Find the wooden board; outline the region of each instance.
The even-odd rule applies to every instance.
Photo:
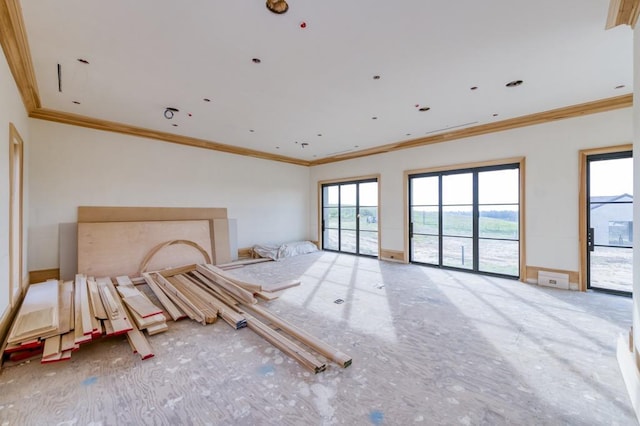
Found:
[[[213,219],[213,239],[215,258],[214,263],[228,263],[232,261],[233,257],[231,253],[231,247],[229,229],[229,221],[226,219]]]
[[[27,288],[27,292],[7,340],[10,343],[15,343],[36,337],[50,337],[46,335],[57,332],[59,324],[59,315],[58,311],[59,299],[59,284],[57,280],[36,284],[32,284]]]
[[[128,222],[153,221],[205,220],[222,219],[227,218],[227,208],[191,208],[157,207],[114,207],[92,206],[80,206],[78,209],[78,222]]]
[[[210,222],[206,220],[189,221],[116,222],[78,223],[78,272],[89,275],[100,276],[117,276],[121,275],[138,276],[141,263],[149,251],[158,245],[171,240],[183,239],[193,241],[202,247],[211,256],[211,243]],[[195,248],[185,245],[173,245],[157,253],[149,265],[149,270],[157,270],[192,263],[202,262],[202,254]]]
[[[77,271],[77,223],[60,223],[58,226],[58,240],[59,274],[61,280],[73,280]]]
[[[211,237],[212,261],[214,264],[221,263],[226,259],[226,255],[219,261],[214,244],[215,240],[214,235],[213,219],[227,219],[227,208],[191,208],[169,207],[110,207],[80,206],[78,209],[78,222],[131,222],[154,221],[176,221],[207,220],[211,221],[210,233]],[[230,249],[224,247],[221,250],[225,252]]]

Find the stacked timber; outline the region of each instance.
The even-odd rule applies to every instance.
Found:
[[[144,359],[152,357],[154,352],[139,329],[146,329],[150,334],[167,330],[166,319],[159,308],[135,289],[121,297],[127,290],[117,291],[110,278],[95,278],[77,274],[74,281],[63,281],[53,280],[29,286],[21,306],[9,332],[3,354],[3,360],[17,362],[37,356],[41,356],[41,362],[46,363],[69,360],[73,352],[79,349],[81,345],[104,336],[126,335],[134,351]],[[123,277],[118,277],[126,283]]]
[[[209,264],[187,266],[142,274],[145,280],[161,302],[168,313],[176,320],[184,316],[204,324],[214,323],[218,316],[235,329],[248,328],[314,373],[318,373],[326,369],[326,363],[319,358],[323,357],[336,363],[342,367],[348,367],[352,361],[349,356],[321,341],[306,332],[276,316],[265,308],[258,306],[256,296],[269,300],[278,296],[264,291],[261,285],[238,279],[229,274],[225,270]],[[300,284],[296,279],[271,287],[279,291]]]

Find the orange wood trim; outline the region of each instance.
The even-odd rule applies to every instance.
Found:
[[[59,274],[60,272],[58,268],[52,268],[52,269],[29,271],[29,284],[38,283],[46,281],[50,279],[59,279]]]
[[[317,205],[318,217],[317,230],[318,240],[313,242],[319,247],[317,248],[322,249],[323,240],[322,227],[322,186],[326,184],[342,183],[372,179],[376,179],[377,182],[378,196],[378,259],[382,256],[380,247],[381,237],[381,222],[382,218],[381,193],[381,173],[361,176],[318,181],[317,186]]]
[[[227,219],[227,208],[169,207],[122,207],[100,206],[79,206],[77,212],[78,218],[78,222],[125,222],[148,221],[202,220]]]
[[[24,198],[24,142],[13,123],[9,123],[9,186],[10,190],[9,199],[9,287],[10,296],[9,299],[12,307],[16,302],[16,291],[21,290],[23,269],[24,229],[24,216],[23,212]],[[14,217],[14,208],[17,204],[17,217]],[[14,191],[17,185],[17,195]],[[15,182],[17,176],[18,182]]]
[[[378,154],[444,142],[513,129],[554,121],[624,108],[631,107],[633,103],[633,94],[628,94],[620,96],[594,101],[514,118],[497,122],[480,125],[417,139],[384,145],[364,150],[352,152],[316,160],[309,162],[311,166],[331,163]]]
[[[637,22],[640,11],[640,0],[611,0],[610,2],[605,29],[610,29],[620,25],[628,25],[634,28]]]
[[[39,108],[30,112],[29,116],[33,118],[66,124],[147,138],[183,145],[213,150],[233,154],[246,156],[304,166],[309,166],[309,161],[264,152],[191,137],[168,133],[95,118],[52,110],[44,108]]]
[[[37,84],[24,24],[21,8],[18,0],[5,0],[0,2],[0,42],[12,74],[22,98],[23,102],[28,113],[41,106],[39,97]]]
[[[380,259],[382,260],[393,261],[404,263],[406,263],[404,251],[391,250],[385,249],[380,249]]]
[[[587,241],[586,239],[587,229],[587,157],[590,155],[604,154],[618,152],[629,151],[633,150],[633,144],[627,144],[615,146],[581,150],[579,153],[579,208],[578,214],[579,240],[579,253],[580,265],[578,281],[580,291],[587,291]]]

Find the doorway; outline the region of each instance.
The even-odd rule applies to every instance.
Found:
[[[633,167],[632,150],[586,155],[586,228],[587,288],[612,293],[631,296],[632,292],[633,238]]]
[[[322,216],[321,221],[322,243],[322,249],[326,250],[352,254],[377,257],[379,250],[379,217],[378,194],[378,178],[358,180],[334,183],[326,183],[321,185],[322,199]]]

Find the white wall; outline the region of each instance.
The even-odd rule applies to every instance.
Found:
[[[29,271],[58,267],[58,223],[77,221],[77,207],[83,205],[124,206],[226,207],[230,218],[237,219],[239,247],[248,247],[257,243],[277,243],[308,238],[308,168],[128,136],[31,119],[30,192]]]
[[[575,271],[579,270],[578,222],[579,155],[580,149],[632,143],[632,113],[631,108],[619,110],[501,132],[352,160],[313,167],[311,171],[310,189],[311,217],[309,234],[317,239],[317,181],[381,173],[381,248],[392,250],[404,250],[404,227],[403,172],[408,170],[522,156],[526,157],[526,245],[527,265]]]
[[[5,58],[4,55],[0,55],[0,173],[0,226],[4,231],[0,233],[0,319],[8,307],[9,301],[9,184],[9,123],[13,123],[24,142],[25,169],[24,173],[25,185],[23,204],[25,215],[24,225],[27,226],[26,213],[28,206],[28,195],[27,160],[29,153],[29,138],[28,117],[18,90]],[[26,243],[24,243],[25,255],[23,255],[23,276],[26,277],[27,266],[26,257]],[[25,241],[27,232],[24,231]]]
[[[634,138],[634,194],[640,187],[640,25],[637,24],[634,31],[634,99],[633,116]],[[638,298],[640,295],[640,244],[634,243],[633,257],[634,261],[633,274],[633,292],[634,296],[633,311],[633,328],[634,340],[636,348],[640,348],[640,302]],[[640,199],[634,196],[634,237],[634,241],[639,241],[640,235]]]

